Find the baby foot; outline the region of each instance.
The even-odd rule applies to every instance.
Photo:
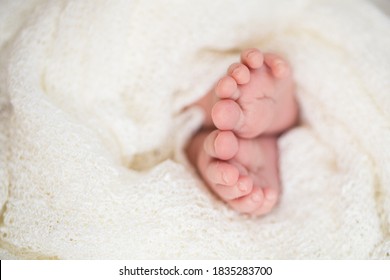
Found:
[[[293,83],[290,68],[286,62],[275,54],[262,54],[258,49],[248,49],[241,54],[241,63],[236,63],[231,65],[226,76],[221,79],[215,87],[214,92],[221,100],[215,103],[211,112],[213,124],[220,130],[231,130],[238,136],[242,138],[253,138],[268,130],[275,120],[275,115],[278,115],[277,110],[277,105],[283,94],[291,92],[293,87]]]
[[[246,139],[238,138],[230,131],[222,131],[216,130],[208,134],[203,132],[203,148],[199,154],[197,162],[197,169],[212,191],[217,194],[220,198],[228,203],[231,207],[239,212],[255,215],[261,215],[270,212],[278,200],[280,189],[277,166],[277,150],[275,137],[260,137],[252,139]]]

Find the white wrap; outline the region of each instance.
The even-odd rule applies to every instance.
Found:
[[[1,206],[0,251],[1,258],[58,258],[62,259],[269,258],[390,258],[390,20],[370,3],[359,1],[260,0],[256,1],[177,1],[39,0],[27,1],[1,0],[0,7],[0,201]],[[201,122],[202,117],[198,111],[181,112],[183,108],[206,93],[231,62],[237,60],[240,50],[252,46],[282,54],[291,62],[297,83],[302,119],[301,124],[280,139],[280,164],[283,188],[280,204],[270,215],[260,218],[249,218],[235,213],[213,196],[189,167],[183,155],[184,144]]]

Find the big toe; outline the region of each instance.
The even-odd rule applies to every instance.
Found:
[[[211,113],[214,124],[218,129],[223,130],[232,130],[236,129],[242,117],[242,112],[240,107],[236,101],[228,99],[224,99],[226,100],[221,100],[216,103],[213,107]]]
[[[228,160],[232,158],[237,154],[239,146],[238,140],[232,131],[223,131],[215,130],[209,134],[205,140],[204,144],[204,148],[207,154],[208,154],[212,157],[217,158],[221,160]]]

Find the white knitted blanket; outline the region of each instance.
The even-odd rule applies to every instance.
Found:
[[[32,0],[28,1],[0,0],[0,258],[121,259],[261,259],[339,258],[344,259],[390,258],[390,19],[370,3],[354,0],[338,1],[280,0],[234,1],[216,0],[184,1]],[[207,91],[246,46],[283,54],[293,66],[301,109],[301,124],[283,136],[279,142],[281,152],[280,165],[283,187],[282,200],[269,216],[252,218],[237,214],[210,193],[185,160],[183,146],[202,120],[201,112],[182,110]]]

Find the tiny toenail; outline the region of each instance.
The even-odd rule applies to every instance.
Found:
[[[251,59],[256,57],[257,56],[257,52],[255,51],[250,51],[247,55],[248,58]]]
[[[240,66],[237,66],[233,69],[232,74],[235,75],[239,75],[240,73]]]
[[[239,190],[244,192],[247,191],[247,187],[246,184],[242,183],[244,182],[239,182],[238,185]]]
[[[258,193],[256,193],[252,195],[252,200],[255,202],[260,202],[262,200],[262,196]]]
[[[226,173],[222,173],[222,178],[225,184],[228,184],[229,183],[229,179],[227,174]]]

